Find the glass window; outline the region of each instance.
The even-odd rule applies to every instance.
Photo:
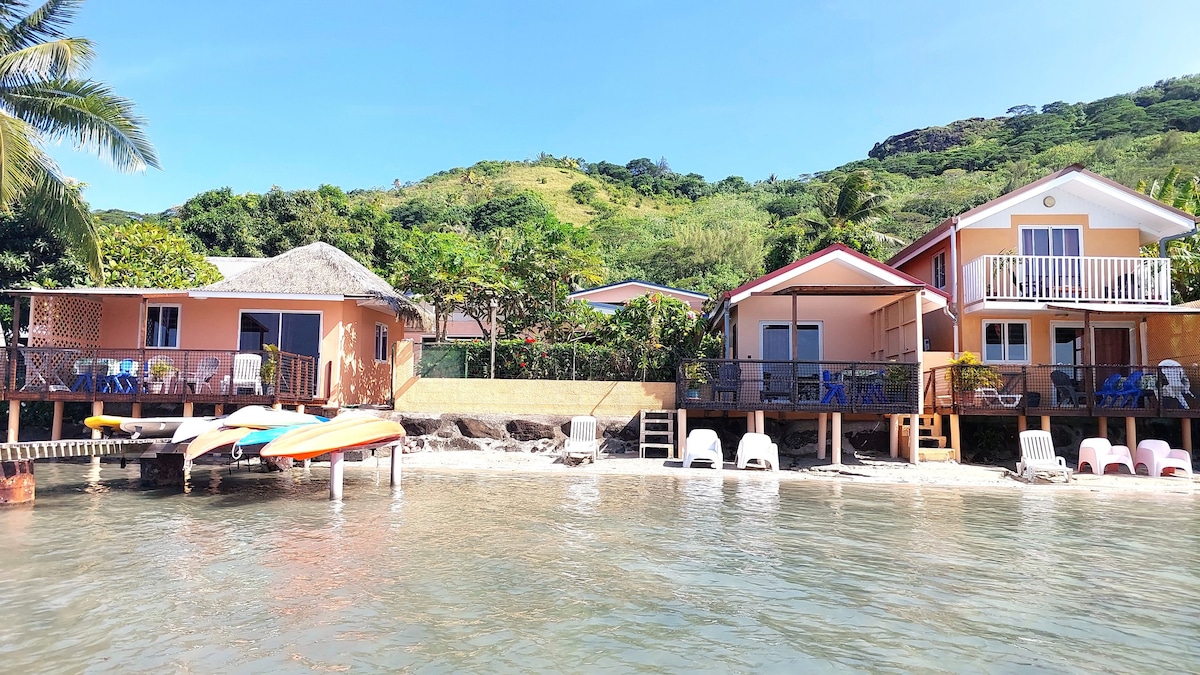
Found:
[[[763,334],[763,360],[791,360],[791,337],[788,324],[766,324],[762,326]],[[796,354],[793,360],[804,361],[820,361],[821,355],[820,324],[796,324]]]
[[[1080,239],[1080,229],[1073,227],[1033,227],[1021,229],[1021,255],[1058,256],[1080,256],[1081,252]]]
[[[386,325],[376,323],[375,329],[375,353],[374,357],[376,361],[386,362],[388,359],[388,329]]]
[[[147,309],[146,342],[145,346],[149,347],[170,348],[177,348],[179,336],[179,316],[180,308],[176,306],[149,305]]]
[[[1029,362],[1029,347],[1028,324],[1024,322],[1016,322],[1004,323],[984,323],[984,362]]]
[[[1082,354],[1083,332],[1082,328],[1074,327],[1055,327],[1054,364],[1060,364],[1077,365],[1082,364]]]
[[[944,251],[934,256],[932,264],[932,284],[935,288],[943,290],[946,288],[946,255]]]

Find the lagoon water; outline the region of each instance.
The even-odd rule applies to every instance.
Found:
[[[279,476],[204,468],[193,473],[188,492],[138,490],[136,466],[38,465],[38,505],[0,510],[0,665],[9,673],[119,672],[569,672],[1062,671],[1194,671],[1200,668],[1200,503],[1191,496],[1150,497],[779,482],[766,476],[694,478],[406,472],[402,491],[393,495],[384,472],[348,470],[344,504],[326,502],[326,470]]]

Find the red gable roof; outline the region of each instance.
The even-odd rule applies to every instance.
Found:
[[[884,263],[866,255],[841,243],[836,243],[821,250],[808,255],[768,274],[748,282],[731,291],[727,291],[723,297],[727,299],[761,284],[788,274],[808,263],[834,252],[841,251],[884,272],[896,275],[911,282],[915,285],[921,285],[927,289],[949,298],[948,294],[911,275],[896,269]]]

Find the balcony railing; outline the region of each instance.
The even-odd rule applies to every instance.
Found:
[[[309,356],[278,352],[202,350],[154,349],[80,349],[56,347],[10,347],[0,351],[4,361],[0,366],[0,398],[75,401],[120,401],[174,403],[190,402],[211,403],[302,403],[316,400],[316,375],[314,358]]]
[[[964,302],[968,304],[979,301],[1108,302],[1155,304],[1169,304],[1171,299],[1170,260],[1160,258],[984,255],[966,264],[964,268]]]
[[[892,362],[715,360],[683,360],[677,371],[677,407],[688,409],[750,411],[759,410],[893,414],[918,412],[919,375],[917,364]]]
[[[930,370],[925,381],[926,401],[938,412],[978,415],[1025,415],[1190,417],[1200,415],[1200,406],[1193,390],[1193,383],[1200,384],[1200,366],[1092,365],[972,365],[968,366],[944,366]]]

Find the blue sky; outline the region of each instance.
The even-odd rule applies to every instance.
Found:
[[[52,150],[67,174],[87,183],[92,207],[158,212],[201,191],[227,185],[240,192],[334,184],[345,188],[383,186],[484,159],[526,159],[542,151],[595,161],[666,157],[675,171],[700,173],[711,180],[738,174],[750,180],[820,171],[864,156],[875,142],[895,133],[972,116],[996,116],[1015,104],[1089,100],[1134,89],[1162,78],[1200,71],[1200,55],[1179,30],[1181,2],[1082,0],[979,2],[567,2],[383,2],[91,0],[82,10],[72,32],[95,40],[99,54],[91,74],[139,103],[164,168],[141,175],[118,175],[99,161],[65,147]]]

